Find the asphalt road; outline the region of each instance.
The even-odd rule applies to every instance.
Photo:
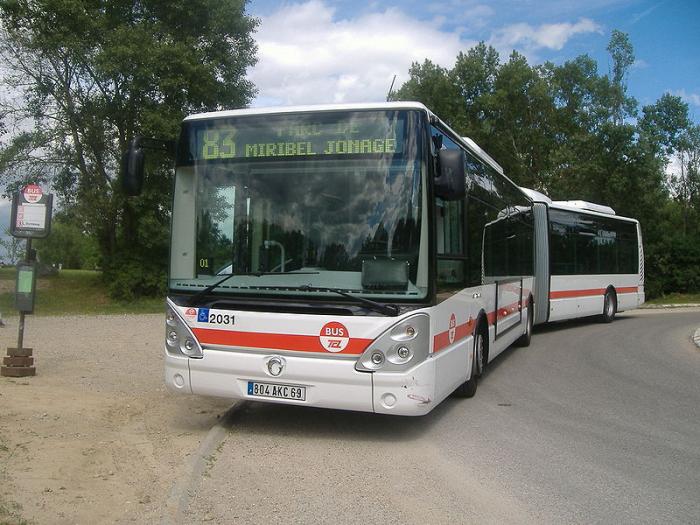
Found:
[[[590,320],[550,325],[536,331],[531,347],[508,350],[490,365],[473,400],[449,399],[425,418],[404,418],[243,402],[231,413],[224,441],[207,458],[202,478],[189,488],[189,504],[182,510],[186,521],[264,523],[700,523],[700,350],[690,340],[700,321],[700,310],[638,311],[621,314],[611,326]]]

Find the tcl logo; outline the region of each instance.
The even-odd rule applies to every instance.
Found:
[[[322,347],[328,352],[337,353],[345,349],[349,342],[349,333],[346,327],[342,323],[336,322],[329,322],[322,327],[319,336],[319,340]]]

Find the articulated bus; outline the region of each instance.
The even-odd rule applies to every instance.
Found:
[[[521,188],[534,202],[536,250],[535,278],[538,301],[535,308],[535,324],[598,315],[605,322],[611,322],[617,312],[635,308],[644,303],[644,254],[640,225],[635,219],[619,216],[610,207],[583,201],[553,201],[541,193],[525,188]]]
[[[554,218],[555,205],[536,202],[505,176],[500,166],[469,139],[462,138],[422,104],[407,102],[238,110],[193,115],[184,120],[177,148],[172,214],[169,282],[165,326],[165,381],[170,390],[183,393],[400,415],[425,415],[450,394],[472,397],[485,365],[513,343],[529,345],[537,304],[556,304],[557,295],[540,301],[536,291],[536,247],[544,241],[536,233],[538,207]],[[128,194],[138,194],[143,176],[144,149],[150,141],[136,138],[125,155],[124,184]],[[551,293],[556,291],[557,277],[552,275]]]

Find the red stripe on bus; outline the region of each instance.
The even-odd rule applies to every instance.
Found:
[[[471,320],[466,323],[455,326],[455,334],[453,343],[470,336],[474,330],[475,320]],[[433,352],[437,353],[451,344],[449,340],[449,330],[436,334],[434,337],[433,348]]]
[[[194,333],[201,344],[211,344],[240,347],[320,353],[329,354],[322,346],[318,336],[287,334],[277,334],[196,328],[192,328]],[[362,354],[371,343],[372,339],[351,338],[345,348],[335,354],[356,355]]]
[[[600,288],[602,289],[569,290],[554,291],[550,292],[550,299],[557,299],[581,297],[600,296],[605,296],[606,289]],[[616,289],[616,293],[638,293],[638,287],[621,287]]]
[[[499,320],[509,315],[520,311],[521,304],[519,300],[517,302],[498,308],[498,314],[497,316]]]
[[[497,316],[495,311],[487,314],[487,321],[489,326],[495,325]]]
[[[487,319],[489,326],[494,325],[497,317],[500,319],[518,311],[520,307],[519,301],[503,307],[498,308],[498,316],[495,311],[487,314]],[[453,343],[469,337],[474,331],[476,320],[472,319],[466,323],[457,326]],[[449,340],[449,330],[434,335],[433,345],[433,353],[437,353],[451,344]]]

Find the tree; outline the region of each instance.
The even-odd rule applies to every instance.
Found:
[[[481,42],[464,53],[460,52],[457,57],[455,65],[449,74],[452,81],[456,87],[460,98],[461,106],[459,114],[463,114],[463,118],[455,123],[463,133],[471,137],[475,140],[483,142],[490,130],[487,123],[483,98],[493,92],[498,72],[500,58],[498,52],[492,47]]]
[[[421,101],[447,121],[450,125],[454,124],[458,110],[457,92],[456,88],[450,79],[447,70],[426,59],[422,64],[414,61],[409,71],[409,80],[397,91],[393,92],[390,98],[394,100],[410,100]]]
[[[634,108],[635,104],[631,98],[626,97],[627,86],[626,85],[626,78],[629,69],[635,61],[634,51],[628,35],[618,30],[614,29],[612,32],[610,41],[606,49],[610,53],[613,62],[610,95],[614,121],[618,124],[622,124],[625,111],[629,111]]]
[[[99,263],[99,255],[98,248],[94,239],[83,232],[70,221],[61,215],[53,217],[50,235],[44,239],[37,239],[33,245],[37,252],[38,259],[42,264],[50,266],[60,266],[65,269],[94,269]]]
[[[14,264],[20,261],[25,255],[25,246],[26,242],[24,239],[13,237],[10,232],[10,228],[9,227],[4,230],[4,238],[0,237],[0,248],[4,250],[3,261],[10,264]]]
[[[516,51],[502,64],[496,51],[482,43],[459,54],[452,70],[442,69],[427,61],[410,69],[410,80],[396,92],[396,99],[419,99],[449,121],[457,132],[471,136],[504,167],[505,173],[517,184],[543,190],[555,200],[583,199],[611,206],[620,214],[639,218],[644,233],[647,275],[647,293],[652,296],[675,290],[691,291],[699,288],[700,247],[700,127],[689,125],[687,103],[667,93],[655,103],[644,107],[640,119],[635,98],[627,96],[627,74],[634,61],[634,49],[627,34],[613,30],[608,47],[612,64],[609,75],[599,75],[597,62],[585,54],[560,65],[548,63],[532,67]],[[669,180],[665,172],[670,166],[674,171]]]
[[[137,134],[175,139],[179,122],[186,113],[246,106],[255,91],[245,76],[246,69],[254,63],[255,46],[251,34],[257,22],[244,13],[245,0],[114,1],[102,4],[75,0],[0,0],[2,55],[11,72],[7,84],[23,93],[22,103],[12,109],[14,119],[33,122],[35,127],[11,140],[0,154],[0,172],[5,182],[51,181],[61,207],[68,210],[79,228],[97,240],[106,279],[116,284],[111,290],[124,298],[157,292],[164,287],[170,182],[171,174],[164,159],[158,159],[146,179],[142,197],[127,202],[119,186],[119,160],[129,141]],[[131,271],[127,279],[119,275]]]
[[[656,149],[659,155],[668,158],[680,147],[681,138],[687,131],[690,125],[690,121],[688,116],[689,106],[679,97],[666,93],[652,105],[644,106],[642,110],[643,115],[639,122],[639,126],[641,139]]]
[[[700,236],[700,226],[698,222],[700,215],[700,126],[696,125],[687,127],[678,138],[675,153],[675,172],[671,174],[670,181],[671,190],[683,209],[683,230],[684,234],[694,233],[696,238]]]
[[[554,105],[547,81],[543,78],[541,70],[531,67],[523,55],[513,51],[508,61],[499,68],[491,93],[482,97],[486,109],[485,118],[490,134],[483,143],[499,159],[505,170],[520,185],[542,189],[541,174],[549,169],[549,158],[554,142],[555,133],[552,128],[554,115]]]

